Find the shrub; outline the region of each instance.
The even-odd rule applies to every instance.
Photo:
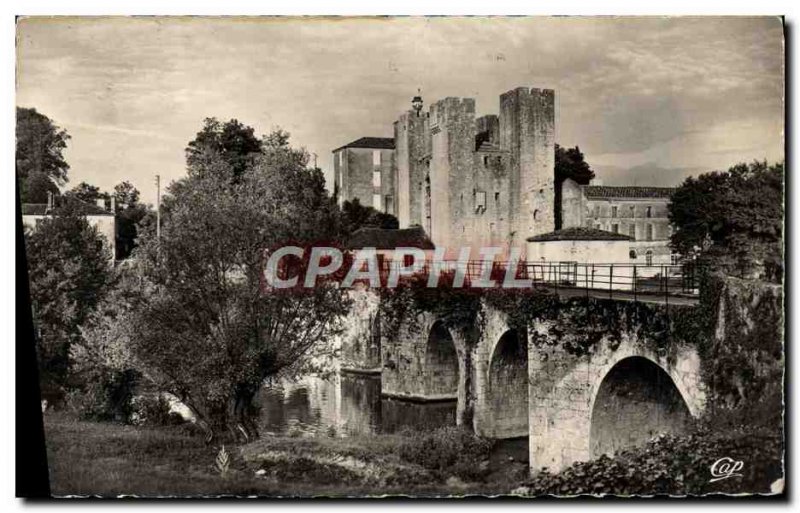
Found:
[[[556,475],[544,471],[533,477],[524,488],[530,495],[568,495],[591,494],[641,495],[669,494],[674,495],[693,495],[713,493],[768,493],[772,482],[783,476],[783,447],[782,438],[769,431],[757,430],[744,430],[733,433],[715,433],[702,428],[686,437],[661,436],[649,442],[646,446],[625,451],[612,458],[606,456],[587,462],[576,463]],[[711,466],[722,457],[743,461],[742,475],[711,482]]]
[[[397,455],[404,460],[434,471],[441,476],[452,475],[471,480],[481,479],[485,471],[479,463],[488,458],[493,445],[491,441],[477,436],[461,428],[455,427],[444,427],[425,433],[419,432],[410,434],[397,446]]]
[[[175,425],[183,423],[183,418],[178,414],[171,411],[170,402],[163,396],[159,394],[140,395],[133,399],[133,411],[130,419],[132,423],[139,425],[164,426]]]
[[[67,407],[79,417],[86,420],[128,422],[133,411],[132,406],[133,391],[138,380],[138,373],[130,369],[120,371],[112,371],[98,372],[93,380],[86,382],[82,387],[71,390],[67,395]]]

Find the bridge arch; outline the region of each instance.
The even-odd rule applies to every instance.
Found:
[[[527,333],[525,329],[509,328],[497,339],[490,357],[487,372],[487,400],[489,411],[493,420],[495,435],[499,438],[526,436],[528,432],[528,354]]]
[[[675,434],[684,432],[690,421],[691,415],[685,399],[668,373],[657,363],[643,356],[629,356],[616,362],[603,377],[592,399],[590,427],[590,451],[592,459],[604,454],[610,456],[624,448],[640,445],[659,434]]]
[[[457,396],[459,385],[459,356],[455,341],[449,330],[441,320],[437,320],[430,327],[425,348],[426,390],[428,395],[433,397],[440,396]]]

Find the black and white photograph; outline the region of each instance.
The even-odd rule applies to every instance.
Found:
[[[52,498],[369,498],[570,497],[786,499],[788,373],[784,282],[787,276],[786,76],[787,20],[779,16],[50,16],[40,14],[15,17],[15,83],[17,496],[30,485]]]

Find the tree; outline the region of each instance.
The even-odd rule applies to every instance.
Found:
[[[574,148],[564,148],[556,144],[555,147],[555,164],[554,168],[555,188],[555,229],[562,229],[561,209],[562,193],[562,184],[568,178],[573,180],[579,184],[586,185],[595,177],[595,174],[584,158],[584,154],[580,150],[578,146]]]
[[[21,188],[21,202],[26,203],[40,202],[28,197],[27,185],[33,174],[37,174],[36,183],[40,187],[33,192],[40,194],[44,176],[57,185],[63,185],[67,180],[67,174],[69,166],[64,159],[63,152],[67,146],[67,142],[70,138],[66,131],[57,126],[46,116],[31,108],[16,107],[16,153],[15,157],[17,178],[20,182]],[[38,195],[35,199],[41,199]]]
[[[52,215],[41,220],[34,231],[26,235],[26,254],[28,267],[32,308],[43,388],[59,395],[65,386],[69,367],[69,348],[79,339],[81,327],[107,291],[113,280],[108,246],[104,238],[91,226],[83,215],[79,205],[67,198]]]
[[[48,192],[55,196],[60,194],[58,186],[46,175],[38,171],[31,171],[21,185],[21,190],[25,191],[23,202],[28,203],[46,203],[48,200]]]
[[[204,119],[204,125],[201,131],[197,133],[195,139],[189,142],[186,150],[187,166],[197,166],[208,151],[213,152],[220,156],[233,170],[234,179],[238,178],[252,163],[256,155],[262,153],[262,143],[256,135],[253,128],[245,125],[235,119],[223,123],[212,117]],[[288,141],[288,133],[284,141]]]
[[[689,178],[673,193],[669,209],[669,218],[674,229],[671,238],[672,248],[685,257],[708,263],[729,273],[745,277],[758,277],[780,281],[783,273],[783,223],[784,217],[783,196],[784,162],[769,166],[766,161],[748,164],[739,164],[730,168],[727,172],[712,172]]]
[[[136,206],[138,203],[140,195],[139,191],[128,181],[123,181],[115,186],[113,196],[115,199],[116,206],[119,210],[121,208],[123,209],[129,207]]]
[[[140,297],[131,303],[132,348],[145,376],[158,387],[179,397],[195,414],[210,437],[227,433],[251,438],[258,435],[253,417],[253,399],[266,377],[299,372],[313,361],[311,357],[329,352],[331,337],[339,331],[338,320],[346,311],[348,302],[342,290],[325,284],[284,293],[265,290],[262,283],[264,250],[290,243],[294,245],[329,239],[336,227],[337,207],[326,191],[321,171],[306,169],[307,156],[298,163],[299,152],[282,143],[257,158],[241,172],[219,151],[206,148],[193,155],[187,177],[169,186],[170,207],[162,220],[161,237],[157,239],[149,228],[141,236],[135,252],[142,276],[134,291]]]
[[[116,232],[116,259],[121,260],[129,257],[136,245],[139,230],[138,225],[147,215],[150,209],[139,202],[140,193],[130,182],[124,181],[115,186],[113,196],[115,200]]]
[[[351,201],[345,201],[342,206],[342,220],[344,233],[350,234],[359,228],[366,226],[377,227],[387,229],[395,229],[399,228],[399,223],[396,217],[390,214],[381,212],[371,207],[362,205],[359,200],[356,198]]]
[[[103,198],[107,198],[109,195],[103,192],[96,186],[89,184],[86,182],[82,182],[67,192],[66,195],[70,195],[86,203],[95,204],[98,199]]]

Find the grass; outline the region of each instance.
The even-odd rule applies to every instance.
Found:
[[[77,420],[63,413],[49,412],[44,416],[52,492],[56,496],[87,495],[110,497],[125,495],[149,496],[244,495],[275,496],[362,496],[403,495],[429,496],[508,493],[514,486],[506,474],[488,471],[489,455],[484,444],[464,436],[455,430],[420,434],[377,435],[354,438],[336,438],[266,437],[243,446],[226,447],[231,457],[230,469],[225,478],[214,468],[214,460],[219,447],[205,444],[202,437],[192,433],[188,426],[140,427]],[[450,450],[436,456],[427,453],[432,439],[449,439]],[[461,467],[471,468],[464,479],[458,477]],[[474,469],[482,464],[485,471],[477,474]]]

